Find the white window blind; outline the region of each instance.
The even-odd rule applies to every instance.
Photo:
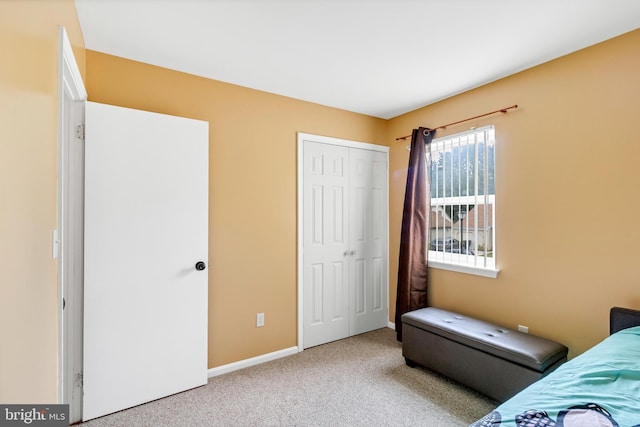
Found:
[[[433,140],[430,145],[431,159],[431,200],[429,254],[430,266],[440,267],[495,277],[497,273],[496,267],[495,226],[495,127],[491,125]]]

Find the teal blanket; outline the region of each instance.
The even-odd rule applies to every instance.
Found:
[[[581,426],[606,427],[640,427],[640,325],[615,333],[584,353],[567,362],[546,377],[538,381],[499,406],[491,413],[474,423],[469,427],[575,427]]]

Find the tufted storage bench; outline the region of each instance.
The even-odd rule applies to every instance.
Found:
[[[407,365],[413,367],[418,364],[447,376],[501,402],[506,400],[530,384],[550,373],[567,360],[568,347],[553,341],[506,328],[437,308],[430,307],[402,314],[402,349]]]

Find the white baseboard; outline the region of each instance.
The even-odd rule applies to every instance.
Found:
[[[208,370],[208,378],[210,378],[260,364],[295,354],[301,351],[297,346],[288,348],[247,359],[213,368]],[[395,331],[395,324],[389,321],[387,327]]]
[[[299,351],[297,346],[288,348],[251,358],[209,369],[208,372],[208,378],[210,378],[235,371],[245,368],[292,355],[297,354]]]

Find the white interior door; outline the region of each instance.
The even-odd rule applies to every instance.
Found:
[[[302,347],[306,348],[384,327],[388,324],[388,154],[384,147],[310,135],[300,134],[299,141],[301,156],[302,181],[301,185],[302,215],[301,297]]]
[[[195,268],[197,262],[208,262],[208,123],[204,122],[88,102],[86,107],[85,180],[84,335],[84,382],[83,419],[87,420],[205,384],[207,379],[207,272]]]

